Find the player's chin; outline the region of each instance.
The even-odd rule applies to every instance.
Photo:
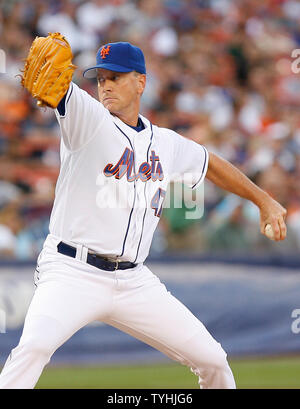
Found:
[[[107,99],[109,100],[104,100],[103,103],[104,107],[107,109],[112,113],[113,113],[118,110],[117,101],[113,99]]]

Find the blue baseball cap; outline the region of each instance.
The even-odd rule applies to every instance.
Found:
[[[101,46],[97,53],[96,58],[96,65],[87,69],[83,73],[84,78],[87,72],[94,70],[90,73],[93,75],[87,75],[90,77],[95,77],[96,69],[100,68],[118,72],[127,72],[136,71],[142,74],[146,74],[145,60],[144,55],[141,49],[127,42],[117,42],[113,43],[109,43],[105,45]]]

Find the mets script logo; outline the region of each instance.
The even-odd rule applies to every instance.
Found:
[[[121,179],[126,173],[127,180],[131,182],[139,179],[144,182],[148,181],[151,178],[152,181],[160,180],[160,181],[164,179],[163,170],[159,158],[155,153],[155,151],[151,151],[150,162],[144,162],[140,165],[137,173],[135,174],[133,169],[134,165],[134,152],[127,148],[126,148],[123,153],[121,157],[116,165],[110,164],[106,165],[103,171],[104,175],[108,177],[114,176],[117,179]]]
[[[109,55],[110,50],[111,46],[109,44],[105,49],[105,46],[102,47],[100,54],[102,59],[105,59],[107,55]]]

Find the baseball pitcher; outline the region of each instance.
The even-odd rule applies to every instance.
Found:
[[[140,114],[140,102],[146,83],[146,69],[143,51],[127,42],[110,43],[100,47],[96,57],[96,65],[87,69],[83,75],[94,73],[97,79],[99,100],[95,99],[72,82],[72,75],[76,68],[72,63],[72,52],[66,39],[58,33],[52,33],[47,37],[36,37],[28,54],[22,77],[22,84],[38,102],[38,106],[48,106],[54,109],[61,132],[61,165],[50,222],[49,234],[39,255],[35,273],[36,288],[28,310],[19,344],[12,350],[0,375],[0,388],[34,388],[44,368],[55,351],[82,327],[97,319],[115,327],[152,346],[174,360],[189,367],[198,376],[200,388],[235,388],[235,381],[223,349],[202,324],[185,306],[170,293],[159,279],[145,264],[155,229],[159,221],[168,184],[174,175],[181,176],[192,190],[201,184],[206,177],[221,188],[254,202],[259,207],[261,232],[265,234],[265,225],[271,225],[274,240],[281,241],[286,237],[285,209],[227,161],[207,151],[205,147],[183,137],[171,130],[159,127]]]

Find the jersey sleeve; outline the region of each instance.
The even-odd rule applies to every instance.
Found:
[[[73,151],[78,150],[86,144],[98,133],[104,119],[105,109],[101,103],[91,96],[85,91],[79,88],[75,83],[71,82],[70,86],[67,92],[60,102],[58,106],[55,110],[55,114],[59,124],[62,138],[67,149]]]
[[[172,181],[181,182],[193,189],[199,186],[203,182],[208,168],[209,154],[205,147],[172,131],[173,149],[173,164],[170,177]]]

